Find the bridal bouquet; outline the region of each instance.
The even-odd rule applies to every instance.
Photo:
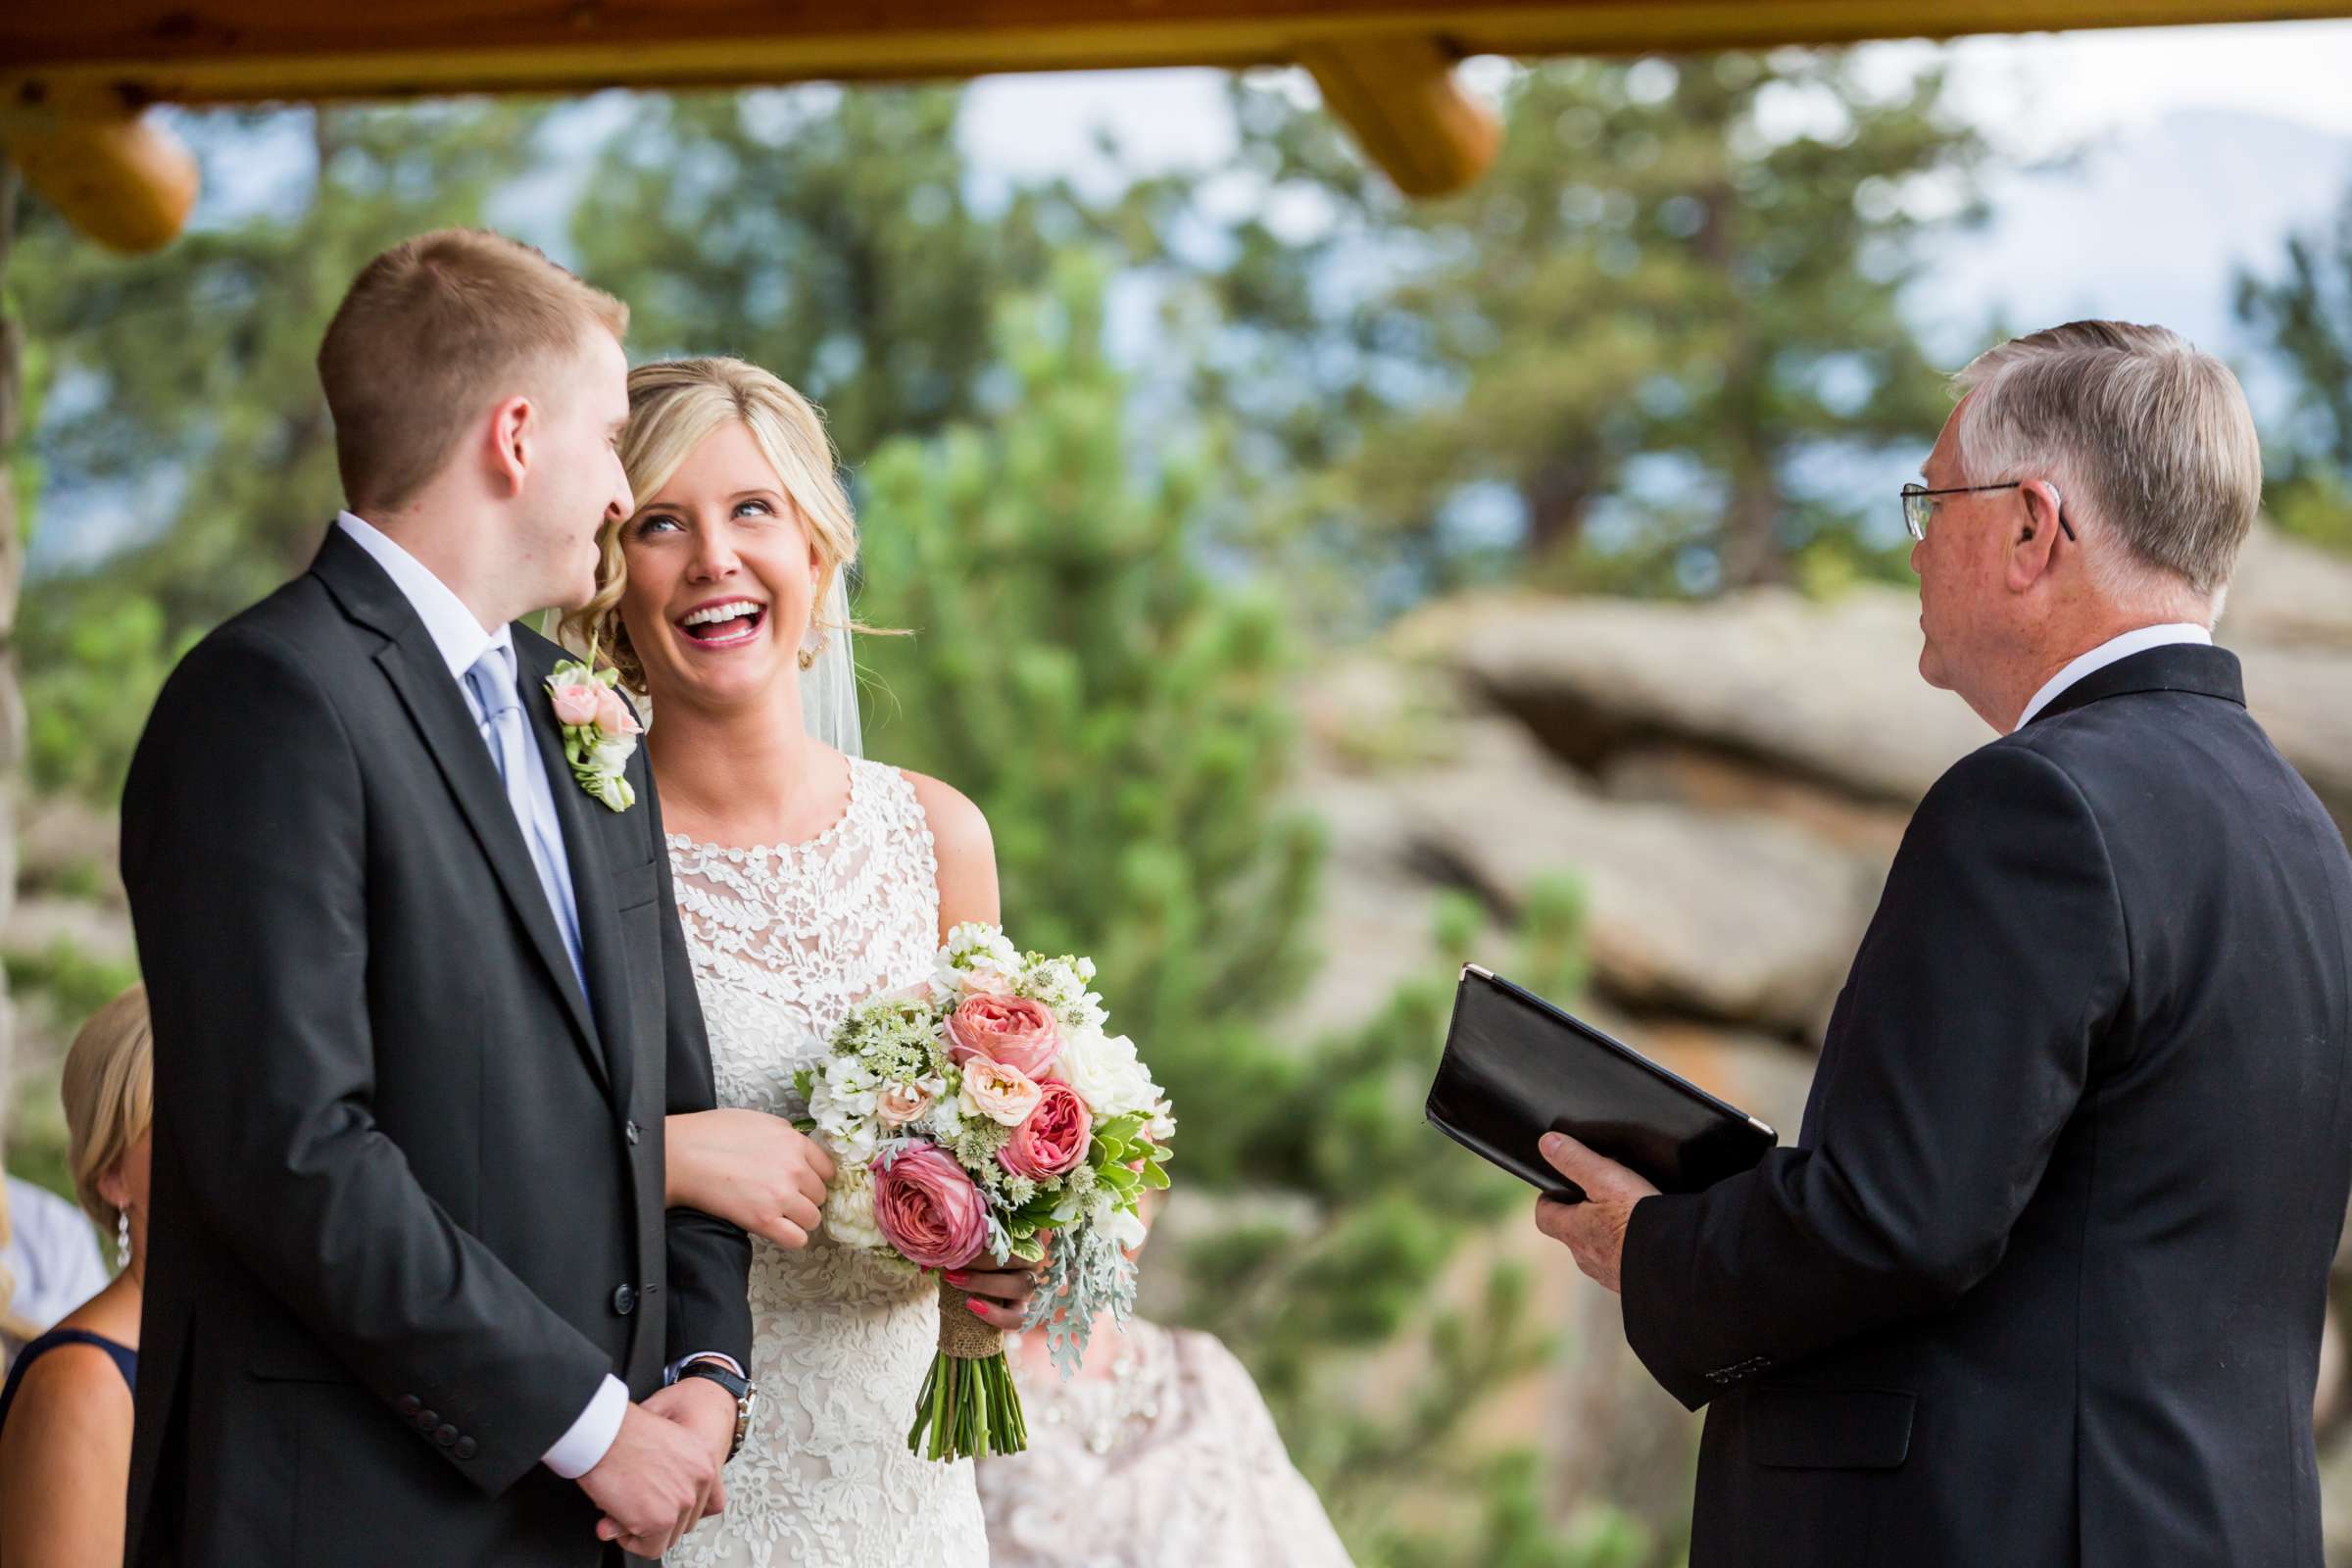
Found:
[[[857,1005],[836,1028],[827,1054],[799,1074],[810,1131],[834,1157],[838,1170],[824,1206],[824,1227],[835,1242],[898,1257],[924,1271],[961,1271],[985,1255],[1000,1269],[1012,1261],[1044,1265],[1026,1327],[1048,1326],[1053,1361],[1067,1376],[1077,1368],[1094,1317],[1107,1307],[1124,1323],[1136,1293],[1131,1250],[1144,1236],[1137,1203],[1144,1189],[1163,1189],[1174,1127],[1169,1104],[1127,1038],[1109,1036],[1091,959],[1019,953],[996,926],[968,924],[954,929],[927,984]],[[937,1460],[1022,1451],[1027,1434],[999,1333],[965,1309],[965,1296],[942,1279],[940,1348],[920,1396],[908,1441],[910,1450]]]

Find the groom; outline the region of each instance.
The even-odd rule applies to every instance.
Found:
[[[154,1207],[129,1505],[129,1563],[206,1565],[489,1564],[587,1568],[626,1550],[656,1556],[722,1498],[717,1474],[736,1435],[750,1338],[745,1236],[702,1214],[663,1211],[663,1116],[712,1105],[711,1069],[644,758],[627,761],[638,804],[610,810],[571,777],[545,686],[559,651],[512,620],[592,592],[600,522],[632,509],[615,443],[627,414],[622,307],[520,245],[481,232],[440,231],[395,247],[361,272],[329,327],[318,357],[347,501],[309,572],[204,640],[167,683],[136,755],[123,802],[123,865],[155,1025]]]
[[[2245,710],[2238,662],[2209,636],[2260,494],[2259,449],[2242,394],[2227,368],[2161,328],[2081,321],[2002,345],[1961,373],[1964,395],[1905,502],[1923,598],[1924,677],[1962,696],[2002,737],[1955,764],[1919,806],[1831,1022],[1798,1145],[1699,1195],[1669,1197],[1557,1134],[1544,1152],[1591,1201],[1539,1206],[1539,1225],[1622,1298],[1627,1338],[1657,1380],[1691,1408],[1708,1404],[1690,1557],[1692,1568],[1742,1564],[2061,1565],[2166,1568],[2322,1564],[2312,1413],[2328,1270],[2352,1187],[2352,860],[2334,824]]]

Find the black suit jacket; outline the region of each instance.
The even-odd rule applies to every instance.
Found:
[[[2066,691],[2031,724],[1961,760],[1934,787],[1912,821],[1829,1029],[1798,1146],[1701,1195],[1645,1199],[1632,1212],[1621,1270],[1628,1338],[1655,1377],[1691,1408],[1709,1402],[1693,1524],[1691,1564],[2114,1565],[2118,1568],[2321,1568],[2322,1546],[2311,1420],[2327,1278],[2352,1186],[2352,861],[2335,825],[2245,710],[2236,658],[2206,646],[2171,646],[2126,658]]]
[[[124,798],[122,860],[156,1032],[153,1206],[130,1494],[129,1562],[214,1565],[594,1564],[603,1557],[586,1495],[539,1463],[611,1372],[642,1399],[676,1353],[714,1348],[749,1363],[748,1241],[732,1226],[663,1205],[663,1116],[714,1103],[707,1041],[675,909],[659,809],[641,750],[629,764],[637,808],[611,813],[572,783],[543,683],[561,651],[516,626],[519,695],[543,750],[568,851],[590,997],[584,999],[487,747],[423,624],[380,566],[337,528],[307,574],[219,629],[186,657],[164,689],[135,757]]]

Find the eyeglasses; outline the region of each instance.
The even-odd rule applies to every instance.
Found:
[[[1946,495],[1975,493],[2022,488],[2028,481],[2019,480],[1993,484],[1931,489],[1915,482],[1905,484],[1900,491],[1905,524],[1914,541],[1924,541],[1927,526],[1935,511],[1934,498]],[[2065,518],[2063,498],[2059,497],[2057,521],[2066,538],[2071,541],[2077,540],[2077,535]]]

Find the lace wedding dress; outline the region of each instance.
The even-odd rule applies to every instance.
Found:
[[[682,1568],[985,1568],[988,1553],[972,1464],[920,1461],[906,1450],[906,1434],[939,1333],[936,1287],[910,1268],[835,1246],[821,1231],[804,1250],[786,1251],[755,1237],[750,1285],[758,1404],[747,1446],[726,1470],[726,1510],[695,1530],[664,1561]],[[718,1103],[794,1117],[806,1109],[791,1081],[852,1004],[925,978],[939,943],[935,849],[920,805],[904,773],[852,758],[848,808],[832,828],[808,843],[743,851],[669,837],[676,891],[711,1046]]]

